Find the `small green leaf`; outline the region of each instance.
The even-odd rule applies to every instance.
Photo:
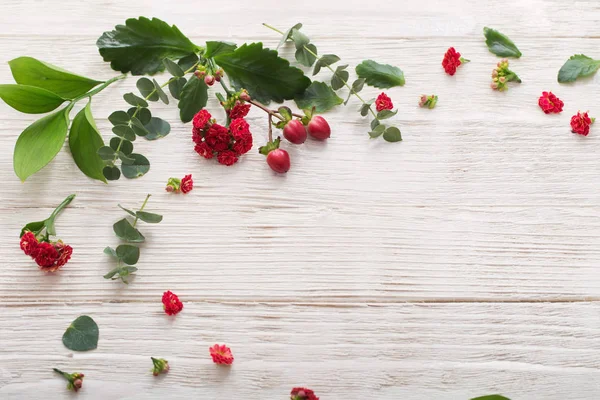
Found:
[[[182,77],[184,76],[184,72],[178,64],[167,58],[166,57],[163,61],[164,64],[170,74],[176,77]]]
[[[366,103],[365,103],[361,105],[360,112],[361,116],[365,116],[368,115],[370,107],[371,107],[372,103],[371,101]]]
[[[220,41],[206,41],[206,50],[204,56],[206,58],[212,58],[222,54],[228,54],[233,52],[238,47],[235,43]]]
[[[366,84],[378,88],[389,88],[397,86],[403,86],[405,83],[405,79],[402,71],[397,67],[385,64],[380,64],[372,60],[366,60],[356,66],[356,72],[359,77],[365,79]]]
[[[511,400],[508,398],[498,394],[493,394],[495,395],[488,395],[475,398],[470,399],[472,400]]]
[[[147,223],[159,223],[163,220],[163,216],[158,214],[146,212],[144,211],[137,211],[136,214],[137,218]]]
[[[278,111],[281,116],[284,120],[279,122],[283,122],[284,123],[283,125],[284,127],[286,123],[292,119],[293,119],[292,111],[289,107],[283,106],[282,106],[278,108]]]
[[[349,66],[347,65],[343,65],[337,67],[331,80],[331,86],[333,90],[339,90],[345,85],[349,78],[349,72],[344,70]]]
[[[171,94],[175,99],[180,100],[181,90],[182,92],[183,88],[187,82],[186,78],[180,78],[170,82],[168,86]]]
[[[162,138],[166,136],[170,133],[171,126],[168,122],[157,117],[152,117],[149,123],[145,127],[149,133],[144,137],[148,140],[154,140]]]
[[[123,111],[114,111],[108,118],[110,122],[114,125],[124,125],[129,123],[130,119],[130,117],[127,112]]]
[[[129,157],[122,152],[120,150],[118,153],[118,157],[121,161],[123,165],[132,165],[135,161],[135,159]]]
[[[337,56],[332,54],[326,54],[322,56],[316,61],[313,71],[313,76],[319,73],[322,67],[326,67],[331,65],[339,61],[341,59]]]
[[[118,149],[124,153],[126,155],[128,155],[132,153],[133,149],[133,143],[127,140],[122,139],[118,137],[115,137],[111,139],[110,144],[110,148],[116,152],[117,150]],[[113,152],[112,158],[114,158],[114,154]]]
[[[122,165],[121,167],[123,174],[126,178],[132,179],[137,178],[142,176],[148,172],[150,168],[150,164],[146,157],[140,154],[133,153],[129,156],[134,159],[133,164],[129,165]]]
[[[308,67],[312,66],[315,62],[317,58],[314,54],[317,54],[317,49],[315,45],[311,44],[308,44],[296,50],[295,56],[296,60],[301,64]]]
[[[114,166],[105,166],[103,170],[103,174],[106,178],[108,180],[115,181],[113,180],[118,180],[120,177],[121,173],[118,167]]]
[[[181,91],[180,100],[177,107],[180,109],[180,118],[182,122],[187,122],[191,121],[196,113],[206,106],[208,98],[207,86],[204,81],[199,79],[194,75],[192,75]],[[147,128],[151,133],[152,131],[148,127]]]
[[[104,167],[104,163],[98,152],[104,145],[103,140],[98,130],[91,112],[91,100],[76,116],[71,125],[69,136],[69,147],[74,160],[80,170],[89,177],[107,183],[102,171]]]
[[[366,79],[364,78],[359,78],[354,81],[352,85],[352,91],[353,93],[357,93],[359,92],[363,89]]]
[[[387,110],[383,110],[377,113],[377,119],[381,120],[390,118],[395,115],[396,115],[398,111]]]
[[[113,257],[116,258],[118,258],[116,251],[112,248],[108,246],[103,250],[103,253]]]
[[[380,121],[376,118],[372,120],[370,126],[371,124],[371,129],[373,130],[378,126],[380,125]]]
[[[135,117],[132,117],[131,122],[131,127],[136,135],[139,136],[143,137],[147,136],[149,132],[145,127],[140,120]]]
[[[332,88],[323,82],[313,81],[303,94],[296,96],[295,101],[300,109],[311,109],[315,106],[316,112],[321,113],[327,111],[343,102],[343,99],[338,96],[332,89]]]
[[[386,141],[391,142],[397,142],[402,140],[401,133],[399,129],[393,126],[387,128],[383,134],[383,137]]]
[[[13,108],[23,113],[34,114],[46,113],[55,109],[61,105],[66,100],[61,97],[45,89],[32,86],[15,84],[0,84],[0,98],[7,104]]]
[[[104,147],[99,148],[97,152],[98,155],[101,160],[106,161],[112,161],[116,155],[116,151],[112,147],[106,146],[102,146]],[[120,140],[117,138],[112,138],[115,139]],[[111,142],[112,144],[112,139]]]
[[[120,279],[124,282],[122,283],[128,284],[128,282],[125,278],[138,270],[138,268],[130,266],[124,266],[122,267],[118,267],[110,271],[110,272],[103,276],[106,279],[110,279],[114,280],[116,279]],[[114,276],[117,275],[115,279]]]
[[[155,89],[153,82],[149,78],[142,77],[137,81],[136,86],[142,95],[146,100],[153,101],[158,101],[159,96]]]
[[[510,57],[519,58],[522,54],[517,47],[508,37],[501,33],[495,30],[484,26],[484,34],[489,51],[501,57]]]
[[[290,36],[295,45],[296,49],[300,49],[304,46],[308,44],[309,44],[310,40],[307,36],[298,29],[292,29]]]
[[[278,50],[286,41],[290,39],[293,31],[295,30],[299,30],[302,26],[302,24],[301,23],[297,23],[291,28],[286,31],[283,35],[277,47]]]
[[[119,204],[118,205],[119,209],[120,208],[129,214],[134,217],[136,217],[135,211],[134,213],[132,210],[125,208]]]
[[[79,317],[72,322],[63,335],[62,340],[64,345],[69,349],[75,351],[86,351],[96,349],[99,336],[99,330],[97,325],[93,319],[85,315]]]
[[[382,124],[383,125],[376,125],[372,130],[369,134],[371,138],[375,138],[381,136],[384,132],[386,130],[386,126]]]
[[[135,141],[136,137],[135,133],[132,128],[128,125],[115,125],[112,130],[114,134],[127,140],[131,141]]]
[[[126,245],[119,245],[116,249],[116,253],[118,258],[123,261],[123,263],[130,265],[134,265],[138,262],[140,255],[140,249],[136,246],[130,245],[124,244]]]
[[[13,155],[13,164],[16,175],[23,181],[33,174],[40,170],[52,160],[60,150],[64,144],[69,123],[68,114],[71,108],[67,107],[63,109],[42,118],[36,121],[24,130],[19,137],[16,143]]]
[[[136,243],[140,243],[145,241],[144,236],[135,228],[131,224],[125,217],[117,222],[113,225],[113,229],[117,237],[127,242]]]
[[[148,105],[147,101],[142,98],[139,97],[132,93],[126,93],[123,97],[126,102],[131,105],[135,107],[148,107]]]
[[[185,71],[183,72],[190,70],[194,65],[198,63],[199,59],[197,55],[195,54],[191,54],[187,56],[180,59],[179,58],[178,65]]]
[[[135,114],[138,120],[144,125],[148,123],[149,122],[152,115],[149,109],[145,108],[131,107],[127,112],[131,119]],[[127,124],[128,122],[129,121],[125,122],[120,124]]]
[[[162,88],[158,82],[156,82],[156,79],[152,79],[152,83],[154,84],[154,88],[156,89],[156,93],[158,93],[158,96],[163,103],[168,104],[169,104],[169,98]]]
[[[560,69],[558,75],[558,83],[574,82],[579,77],[585,77],[594,74],[600,66],[600,60],[595,60],[582,54],[577,54],[570,57]]]
[[[30,222],[23,227],[20,233],[20,238],[24,235],[26,231],[30,231],[34,233],[38,233],[44,228],[46,224],[46,220],[41,221],[31,222]]]

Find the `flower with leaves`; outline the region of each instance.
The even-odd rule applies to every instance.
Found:
[[[183,303],[179,300],[178,296],[170,291],[163,292],[162,298],[163,308],[166,314],[171,316],[176,315],[183,309]]]
[[[453,76],[456,72],[457,68],[462,64],[470,62],[471,61],[461,57],[460,53],[456,51],[454,47],[450,47],[445,54],[442,63],[443,68],[448,75]]]
[[[544,91],[538,100],[538,104],[545,114],[554,113],[558,113],[562,112],[564,104],[560,99],[551,92]]]
[[[420,96],[419,107],[433,109],[436,105],[438,100],[438,96],[436,95],[431,95],[429,96],[424,94]]]
[[[76,372],[70,374],[62,371],[56,368],[53,368],[54,371],[64,377],[68,381],[67,388],[69,390],[77,392],[82,388],[84,374]]]
[[[168,181],[165,189],[167,192],[182,193],[186,194],[190,192],[193,188],[193,182],[192,175],[185,175],[182,179],[171,177]]]
[[[492,82],[490,85],[493,90],[504,91],[508,90],[508,83],[511,82],[522,83],[521,79],[512,71],[509,68],[509,62],[506,58],[497,63],[497,67],[492,72]]]
[[[311,389],[301,387],[297,387],[292,389],[290,395],[291,395],[290,400],[319,400],[319,396],[318,398]]]
[[[152,371],[154,376],[157,376],[162,373],[166,374],[169,371],[170,367],[168,361],[164,359],[151,357],[151,359],[153,363],[153,367]]]
[[[573,133],[576,133],[580,135],[587,136],[590,130],[590,126],[595,122],[595,118],[589,118],[588,111],[584,112],[579,111],[576,115],[572,116],[570,123],[571,127]]]
[[[228,346],[216,344],[208,349],[214,363],[221,365],[231,365],[234,360],[231,350]]]

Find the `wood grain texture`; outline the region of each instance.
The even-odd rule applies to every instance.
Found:
[[[197,44],[206,40],[261,41],[274,48],[280,38],[260,25],[264,21],[284,29],[300,21],[321,53],[335,53],[353,67],[366,58],[399,66],[406,75],[406,86],[386,91],[394,100],[404,141],[395,145],[367,138],[368,120],[359,118],[357,101],[326,115],[334,131],[329,142],[286,147],[292,158],[292,170],[285,176],[274,175],[254,149],[232,168],[200,159],[193,151],[189,125],[180,124],[176,107],[152,104],[153,113],[171,122],[172,134],[158,142],[136,141],[136,146],[152,163],[151,171],[141,179],[120,181],[106,185],[88,180],[77,170],[66,147],[50,165],[22,185],[12,171],[12,150],[19,133],[36,118],[0,105],[0,178],[3,183],[0,219],[0,399],[72,398],[50,369],[81,370],[87,375],[81,399],[286,399],[291,386],[312,386],[323,400],[356,399],[460,400],[498,391],[516,400],[560,399],[595,400],[600,392],[600,273],[600,168],[596,127],[586,139],[570,133],[569,117],[581,109],[600,116],[598,76],[561,86],[555,80],[559,68],[571,54],[582,53],[599,59],[598,3],[594,1],[510,0],[495,8],[482,1],[408,1],[366,7],[364,1],[299,2],[282,5],[275,1],[225,2],[216,7],[189,1],[142,1],[134,7],[115,0],[78,2],[3,0],[0,15],[0,83],[13,81],[6,61],[27,54],[93,78],[106,79],[116,75],[96,52],[95,40],[104,31],[136,15],[155,16],[176,25]],[[146,238],[137,275],[128,287],[101,278],[113,266],[101,249],[119,244],[111,227],[123,214],[116,204],[137,207],[150,192],[149,208],[166,216],[161,224],[140,227]],[[64,197],[74,191],[78,197],[56,222],[60,237],[76,249],[71,262],[57,275],[43,275],[15,244],[24,223],[45,218]],[[490,74],[498,58],[486,50],[482,33],[483,25],[493,27],[510,36],[524,54],[510,66],[524,81],[503,94],[489,90]],[[93,316],[100,326],[101,340],[97,351],[72,355],[59,340],[67,325],[81,313]],[[105,140],[110,137],[109,113],[125,107],[120,95],[136,89],[131,76],[94,97],[92,109]],[[230,343],[237,361],[230,370],[214,367],[207,354],[209,344]],[[452,45],[471,61],[452,78],[444,74],[440,64],[445,50]],[[172,196],[162,190],[169,176],[194,175],[195,190],[187,196]],[[543,115],[536,103],[543,90],[551,90],[566,103],[562,115]],[[175,320],[160,311],[160,294],[169,289],[179,294],[186,308]],[[155,380],[150,373],[150,356],[165,357],[174,365],[169,375]],[[254,109],[249,117],[256,145],[266,142],[265,116]],[[440,95],[436,110],[418,109],[418,96],[424,93]],[[380,91],[365,88],[365,98],[375,97]],[[287,46],[280,53],[293,59],[293,49]],[[218,103],[211,97],[209,108],[216,112]],[[316,78],[327,81],[331,74],[323,72]]]

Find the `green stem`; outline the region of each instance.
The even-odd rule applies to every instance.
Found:
[[[71,101],[71,105],[82,99],[87,97],[91,97],[95,95],[100,92],[113,83],[126,77],[126,73],[121,75],[117,76],[110,79],[106,81],[101,85],[92,90],[77,97]]]
[[[338,77],[349,90],[351,95],[355,95],[363,104],[369,104],[355,91],[354,91],[347,81],[338,76]],[[263,23],[264,26],[284,36],[284,32],[268,24]],[[319,60],[321,59],[318,55],[305,45],[304,44],[304,49],[309,53]],[[369,110],[374,117],[377,118],[376,113],[372,109],[370,104],[369,106]],[[335,74],[334,70],[329,64],[325,67],[328,68],[331,72]]]
[[[71,194],[54,210],[48,219],[48,220],[52,220],[56,218],[56,217],[66,206],[72,202],[72,201],[76,196],[76,194]]]
[[[143,211],[148,201],[151,196],[150,194],[147,194],[147,196],[141,207],[139,211]],[[138,217],[136,217],[132,226],[135,228],[138,220]]]
[[[53,368],[53,370],[57,373],[61,375],[66,379],[69,381],[71,381],[71,374],[69,374],[60,370],[56,368]]]

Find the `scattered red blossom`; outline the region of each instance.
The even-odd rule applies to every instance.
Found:
[[[249,112],[251,105],[248,103],[242,103],[238,101],[228,112],[230,119],[244,118]]]
[[[538,103],[540,107],[544,112],[545,114],[554,113],[558,113],[562,112],[564,104],[562,101],[551,92],[544,91],[539,99]]]
[[[183,303],[179,300],[178,296],[170,291],[165,291],[162,297],[162,301],[164,310],[167,315],[175,315],[179,313],[183,308]]]
[[[392,101],[385,93],[381,93],[377,98],[375,102],[377,112],[378,111],[379,112],[383,110],[389,110],[393,109],[393,105]]]
[[[319,400],[319,396],[318,398],[311,389],[303,388],[299,387],[301,388],[293,388],[291,392],[291,396],[290,399],[293,400]]]
[[[20,246],[20,247],[26,255],[31,256],[34,254],[38,246],[38,241],[34,234],[32,232],[28,231],[21,237]]]
[[[579,111],[571,119],[570,125],[571,123],[572,132],[585,136],[589,134],[590,127],[594,122],[596,118],[590,118],[587,111],[583,113]]]
[[[227,166],[231,166],[232,165],[238,161],[238,157],[234,151],[226,150],[228,151],[223,151],[218,154],[217,159],[219,163]]]
[[[214,363],[224,365],[230,365],[233,363],[234,359],[230,348],[225,345],[220,345],[216,344],[209,348],[210,354],[212,358]]]
[[[192,175],[190,174],[184,177],[181,181],[181,186],[180,186],[182,193],[186,194],[186,193],[190,192],[193,188],[193,182]]]
[[[204,129],[209,122],[212,116],[211,115],[206,109],[202,109],[194,116],[193,121],[193,127],[199,129]]]
[[[450,47],[445,54],[442,63],[442,65],[446,73],[452,76],[456,73],[457,68],[464,63],[469,62],[469,60],[462,58],[460,53],[456,51],[454,47]]]
[[[181,179],[172,177],[168,181],[165,190],[168,192],[172,192],[177,193],[181,192],[185,194],[189,192],[193,189],[193,184],[192,175],[190,174]],[[196,145],[197,147],[201,145]]]
[[[66,245],[60,241],[56,243],[56,248],[59,254],[59,256],[57,260],[56,261],[56,269],[60,268],[61,267],[67,263],[70,259],[73,251],[72,247],[68,245]]]

